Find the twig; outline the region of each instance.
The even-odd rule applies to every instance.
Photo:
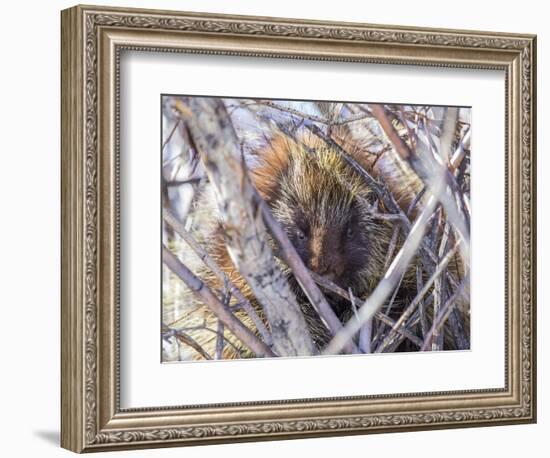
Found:
[[[400,231],[400,226],[396,224],[393,229],[392,235],[389,244],[384,265],[384,272],[388,268],[391,262],[397,243],[398,236]]]
[[[466,283],[462,283],[452,296],[445,303],[438,314],[433,321],[432,326],[426,336],[423,344],[420,351],[426,351],[430,346],[432,340],[439,331],[442,326],[447,319],[454,308],[456,304],[456,301],[463,291]]]
[[[170,328],[165,328],[168,330],[163,332],[163,337],[174,337],[182,342],[192,348],[204,358],[208,360],[212,360],[214,358],[210,355],[203,349],[201,345],[183,331]]]
[[[218,360],[222,359],[225,340],[224,333],[224,325],[222,321],[218,319],[217,327],[217,331],[216,346],[215,351],[216,359]]]
[[[428,324],[426,314],[425,305],[425,301],[422,299],[420,299],[419,304],[419,315],[423,339],[428,331]],[[417,266],[416,272],[417,282],[417,291],[421,291],[423,289],[422,272],[420,266]]]
[[[336,121],[330,120],[311,114],[306,113],[289,107],[285,107],[281,106],[274,102],[266,101],[262,100],[258,100],[253,102],[247,105],[260,105],[272,108],[277,110],[283,112],[305,119],[322,124],[334,126],[342,125],[372,117],[372,114],[362,114],[358,116],[351,117],[347,119]]]
[[[230,309],[221,302],[212,291],[183,264],[178,259],[174,254],[163,245],[162,255],[163,261],[171,271],[185,283],[194,295],[206,305],[224,324],[237,337],[255,353],[258,357],[275,356],[272,350],[253,333],[239,320],[234,316]]]
[[[218,331],[208,327],[209,326],[203,325],[199,325],[201,326],[185,326],[173,331],[180,331],[184,332],[189,331],[196,331],[203,330],[211,333],[217,336],[218,335]],[[242,355],[242,348],[237,347],[230,339],[225,339],[225,343],[232,347],[236,352],[237,354]]]
[[[181,122],[181,119],[178,119],[175,124],[165,141],[163,143],[162,148],[163,152],[166,146],[170,141],[173,135],[177,129]]]
[[[193,185],[198,184],[205,178],[203,177],[194,177],[189,179],[181,180],[165,180],[164,182],[166,186],[171,187],[179,186],[189,184]]]
[[[362,326],[359,332],[358,346],[361,352],[367,354],[371,353],[371,347],[372,325],[372,319],[370,319]],[[352,292],[351,287],[348,287],[348,293],[355,318],[359,319],[357,312],[357,307],[355,301],[355,297]]]
[[[415,197],[411,202],[408,208],[407,207],[406,215],[409,216],[413,213],[412,212],[417,205],[418,203],[425,193],[427,189],[425,185],[422,189]]]

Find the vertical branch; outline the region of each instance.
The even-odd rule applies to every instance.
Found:
[[[223,351],[225,342],[224,333],[224,325],[222,321],[218,319],[217,330],[217,334],[215,352],[215,356],[217,360],[218,360],[222,359],[223,355]]]
[[[432,293],[433,297],[433,316],[435,317],[439,312],[442,302],[445,298],[443,297],[444,281],[444,276],[440,276],[435,279]],[[449,224],[446,222],[444,226],[442,236],[437,253],[439,258],[443,257],[449,234]],[[442,349],[443,341],[443,335],[437,331],[432,341],[432,351],[438,351]],[[438,236],[440,226],[443,221],[443,215],[441,214],[435,230],[435,235]],[[434,237],[434,243],[436,240]]]

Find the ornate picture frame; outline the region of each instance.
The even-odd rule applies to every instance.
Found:
[[[62,387],[61,446],[76,452],[83,452],[244,441],[524,423],[536,422],[536,36],[528,35],[267,18],[86,6],[78,6],[62,11],[62,185],[62,274],[61,335]],[[505,72],[505,189],[502,193],[506,203],[505,240],[505,388],[345,397],[307,398],[294,400],[124,409],[120,405],[119,287],[120,265],[119,239],[120,57],[125,50],[296,59],[490,70]]]

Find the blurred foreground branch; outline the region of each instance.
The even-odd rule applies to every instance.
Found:
[[[224,221],[228,251],[235,265],[254,291],[256,297],[264,309],[272,334],[275,351],[281,356],[311,355],[316,353],[316,348],[308,332],[307,325],[295,297],[282,272],[275,262],[269,245],[260,209],[255,198],[254,188],[247,174],[244,160],[239,151],[237,138],[230,119],[221,100],[210,98],[192,98],[185,99],[188,105],[177,99],[175,107],[188,126],[191,136],[215,191],[220,212]]]

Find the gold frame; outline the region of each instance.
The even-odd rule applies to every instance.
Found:
[[[536,115],[536,36],[527,35],[415,28],[258,17],[78,6],[62,11],[62,351],[62,399],[61,446],[77,452],[240,441],[285,439],[305,437],[535,422],[536,416],[536,163],[535,159]],[[123,49],[256,56],[504,70],[506,74],[506,322],[506,387],[498,390],[314,399],[217,405],[122,410],[119,405],[118,362],[118,159],[118,68],[120,53]]]

